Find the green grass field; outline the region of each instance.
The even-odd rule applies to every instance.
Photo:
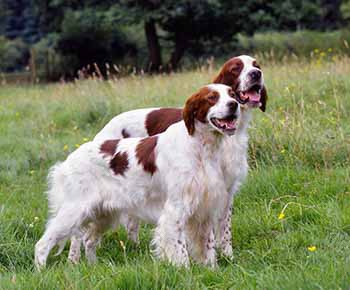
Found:
[[[266,114],[256,110],[250,131],[250,171],[248,179],[236,199],[233,218],[233,241],[235,258],[232,262],[220,257],[218,268],[214,270],[195,264],[189,269],[178,268],[156,260],[151,256],[149,245],[153,228],[144,224],[141,230],[141,243],[138,247],[129,242],[123,229],[106,235],[98,252],[99,262],[90,267],[83,258],[81,265],[73,266],[66,261],[67,249],[58,257],[50,256],[47,269],[40,273],[35,270],[33,263],[34,245],[42,234],[47,216],[46,177],[49,167],[57,161],[62,160],[80,144],[92,138],[112,117],[120,112],[141,107],[160,106],[182,106],[185,99],[202,85],[208,83],[216,72],[206,69],[163,76],[147,77],[135,76],[113,81],[102,82],[97,80],[81,81],[75,83],[28,86],[1,86],[0,94],[0,289],[172,289],[350,289],[350,58],[341,58],[331,62],[315,61],[310,63],[264,64],[264,69],[269,98]]]

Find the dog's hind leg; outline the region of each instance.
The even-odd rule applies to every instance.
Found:
[[[48,223],[44,234],[39,241],[35,244],[35,264],[37,267],[39,269],[45,266],[47,258],[52,248],[59,243],[59,242],[69,238],[80,228],[86,217],[85,210],[81,205],[70,204],[68,205],[62,205],[58,212],[56,216],[51,219]]]
[[[68,260],[74,264],[75,264],[79,263],[81,255],[81,247],[82,239],[80,235],[74,235],[73,237],[72,235],[71,242],[68,256]]]
[[[95,220],[89,224],[83,239],[84,239],[85,253],[87,259],[90,264],[97,262],[96,250],[97,246],[101,240],[102,236],[104,232],[111,228],[112,224],[116,227],[119,222],[119,216],[115,214],[110,214],[112,215],[107,215],[97,216]]]
[[[127,220],[126,229],[127,227],[128,238],[138,245],[139,243],[139,235],[138,237],[139,231],[139,222],[137,218],[135,217],[128,216]]]

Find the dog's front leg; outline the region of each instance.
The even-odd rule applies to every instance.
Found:
[[[219,233],[220,231],[219,244],[220,248],[223,255],[232,259],[233,257],[232,241],[231,222],[233,203],[233,199],[231,198],[228,205],[225,210],[223,217],[219,222],[219,228],[220,226]]]
[[[217,266],[216,256],[214,228],[211,222],[207,221],[198,221],[191,219],[186,229],[188,240],[188,246],[191,257],[197,262],[206,265],[213,267]]]
[[[186,242],[185,226],[186,224],[188,215],[185,210],[181,207],[175,206],[167,202],[164,208],[163,213],[159,219],[157,229],[156,227],[153,243],[155,246],[155,252],[158,257],[164,258],[168,260],[172,263],[176,265],[188,267],[189,265],[189,259]]]

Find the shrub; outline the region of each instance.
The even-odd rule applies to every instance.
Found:
[[[30,58],[29,46],[19,39],[9,40],[1,36],[0,41],[0,72],[11,72],[18,71],[23,69],[23,67],[27,66]]]
[[[68,11],[63,19],[61,33],[57,45],[58,52],[64,56],[67,64],[66,69],[66,73],[70,75],[75,75],[77,70],[90,64],[97,63],[101,68],[105,68],[105,63],[109,63],[122,58],[126,55],[136,53],[136,46],[128,40],[126,36],[119,30],[107,16],[106,13],[95,11],[91,9],[85,9],[81,11]]]

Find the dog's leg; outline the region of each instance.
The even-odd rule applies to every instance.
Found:
[[[62,207],[54,218],[50,220],[48,224],[44,234],[40,240],[36,243],[35,248],[35,263],[38,269],[42,268],[46,265],[46,261],[51,249],[61,241],[65,240],[75,233],[76,230],[79,229],[85,218],[84,208],[83,210],[79,205],[72,205],[68,206],[62,205]]]
[[[208,221],[200,223],[196,221],[190,221],[189,226],[185,229],[188,236],[188,247],[190,252],[191,258],[192,256],[196,262],[213,267],[217,265],[216,257],[214,228]]]
[[[171,205],[166,204],[162,214],[158,222],[158,225],[155,232],[153,243],[155,246],[155,254],[161,258],[168,259],[172,263],[176,265],[181,265],[187,267],[189,266],[189,258],[187,250],[185,230],[185,226],[187,221],[185,210],[177,208]]]
[[[103,233],[110,229],[113,223],[116,228],[119,222],[119,217],[116,215],[104,215],[102,216],[97,216],[95,220],[89,224],[83,239],[84,239],[85,253],[87,259],[90,264],[94,264],[97,260],[96,251],[97,245],[100,243]]]
[[[81,246],[82,240],[80,236],[76,235],[73,235],[71,239],[70,249],[69,251],[68,260],[75,264],[79,263],[81,254]]]
[[[129,216],[128,218],[127,229],[128,234],[128,238],[134,242],[138,245],[139,243],[139,222],[137,218]]]
[[[223,255],[232,259],[233,257],[232,241],[231,222],[233,203],[233,201],[231,197],[230,202],[224,213],[223,219],[221,219],[220,223],[220,227],[219,232],[220,230],[219,244],[221,251]]]
[[[98,228],[97,230],[97,226],[93,225],[95,226],[90,226],[83,238],[84,239],[85,253],[87,259],[89,264],[93,264],[96,263],[97,259],[96,250],[97,246],[100,241],[102,234]]]

